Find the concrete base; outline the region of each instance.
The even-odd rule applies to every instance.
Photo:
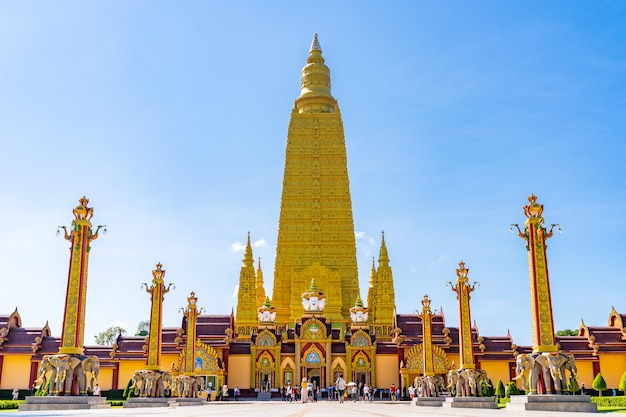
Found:
[[[174,399],[162,397],[129,397],[122,407],[127,408],[131,408],[154,407],[170,407],[175,403]]]
[[[86,409],[106,409],[110,408],[110,405],[106,403],[106,398],[102,397],[86,396],[26,396],[24,404],[19,405],[19,411],[61,410]]]
[[[469,408],[492,409],[497,409],[498,405],[495,401],[495,397],[448,397],[443,404],[443,408]]]
[[[206,401],[200,398],[175,398],[175,401],[178,406],[194,406],[203,405]]]
[[[445,399],[445,397],[417,397],[413,400],[416,406],[439,407],[441,407]]]
[[[515,395],[510,397],[510,402],[506,404],[506,410],[521,411],[551,411],[574,412],[597,412],[597,404],[591,402],[589,395],[532,395],[528,396],[524,395]]]

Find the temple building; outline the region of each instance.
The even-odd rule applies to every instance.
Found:
[[[382,235],[378,257],[372,261],[368,291],[359,288],[355,235],[343,125],[339,105],[331,93],[330,71],[324,60],[320,44],[315,34],[303,69],[300,95],[296,98],[288,128],[272,294],[265,288],[260,260],[256,263],[248,235],[239,277],[223,277],[240,286],[234,312],[221,315],[200,314],[195,318],[196,330],[189,329],[186,316],[182,315],[180,327],[161,329],[160,367],[203,376],[213,388],[239,386],[245,396],[269,395],[282,385],[308,379],[323,389],[332,385],[340,373],[348,381],[363,382],[378,388],[388,388],[392,384],[404,388],[424,372],[424,318],[420,313],[396,313],[394,275],[392,269],[392,237]],[[515,359],[518,353],[532,353],[532,346],[517,346],[510,335],[488,336],[481,334],[475,321],[460,336],[459,327],[448,327],[442,309],[428,315],[429,354],[434,364],[428,372],[442,374],[472,359],[470,365],[487,371],[494,384],[499,380],[508,383],[515,375]],[[577,336],[555,337],[561,351],[575,355],[580,382],[590,388],[595,375],[601,372],[609,387],[617,387],[626,366],[626,315],[611,309],[606,327],[592,327],[581,323]],[[58,352],[62,341],[45,323],[40,327],[24,327],[16,308],[11,314],[0,315],[0,390],[28,389],[34,385],[42,356]],[[97,356],[100,361],[100,386],[103,391],[125,389],[135,370],[143,367],[147,359],[147,340],[142,336],[120,336],[113,346],[84,346],[84,354]],[[186,364],[189,343],[196,346],[192,372]],[[470,353],[462,358],[459,346]]]

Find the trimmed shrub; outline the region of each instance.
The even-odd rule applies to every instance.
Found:
[[[498,380],[498,382],[495,390],[495,394],[497,398],[504,398],[506,395],[506,393],[504,385],[502,381],[503,380]]]
[[[599,396],[602,396],[602,391],[606,389],[606,382],[600,373],[598,373],[595,378],[592,384],[592,387],[599,392]]]

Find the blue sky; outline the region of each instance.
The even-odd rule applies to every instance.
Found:
[[[383,229],[395,280],[397,311],[404,314],[419,310],[424,293],[443,309],[449,326],[458,326],[456,298],[444,283],[456,280],[455,269],[462,259],[470,270],[470,280],[481,282],[472,299],[472,316],[483,336],[512,334],[515,344],[531,344],[530,309],[527,256],[523,241],[508,232],[509,224],[525,221],[521,208],[530,192],[539,196],[547,223],[560,223],[564,232],[549,241],[548,256],[556,329],[606,324],[612,306],[626,314],[622,290],[626,227],[625,145],[626,121],[626,5],[622,2],[369,2],[181,2],[145,1],[72,2],[10,1],[0,3],[0,231],[2,315],[18,307],[25,327],[40,327],[49,321],[53,334],[60,336],[69,257],[67,241],[55,235],[56,226],[71,224],[73,206],[86,194],[95,210],[94,224],[106,224],[110,233],[93,243],[90,260],[86,341],[113,323],[122,323],[131,332],[149,316],[149,298],[139,285],[149,281],[157,261],[167,270],[166,281],[177,285],[164,301],[164,325],[178,327],[188,294],[194,290],[207,314],[227,314],[237,305],[233,293],[238,282],[243,243],[250,230],[256,257],[261,257],[266,291],[271,294],[287,127],[313,33],[318,34],[344,121],[362,295],[365,299],[372,256],[377,256]]]

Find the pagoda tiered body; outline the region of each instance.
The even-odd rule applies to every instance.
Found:
[[[389,254],[393,254],[393,236],[381,234],[379,255],[372,262],[366,295],[359,287],[354,224],[343,123],[337,100],[331,94],[330,70],[325,62],[319,40],[315,34],[302,72],[300,94],[295,100],[287,130],[287,142],[272,291],[265,291],[260,259],[255,263],[249,234],[238,277],[211,277],[239,286],[235,311],[221,315],[196,314],[194,292],[177,328],[161,327],[164,271],[157,265],[152,287],[146,286],[152,296],[150,333],[146,341],[142,336],[119,336],[113,346],[83,346],[88,244],[98,235],[90,230],[91,213],[84,202],[77,209],[72,234],[72,258],[69,278],[73,303],[68,303],[61,337],[55,337],[47,324],[40,328],[23,328],[18,311],[0,317],[0,389],[31,388],[45,356],[59,353],[92,355],[100,360],[100,388],[123,390],[138,369],[190,377],[204,377],[204,383],[212,387],[213,397],[223,385],[232,391],[237,385],[245,396],[265,395],[288,383],[296,384],[305,379],[324,389],[332,385],[340,373],[348,382],[363,383],[382,389],[395,384],[403,395],[417,376],[442,377],[452,369],[485,370],[494,384],[500,379],[506,384],[515,377],[516,359],[522,355],[540,355],[575,351],[579,382],[590,386],[594,376],[601,371],[609,384],[618,385],[626,353],[626,316],[612,309],[607,327],[594,327],[581,324],[578,336],[559,337],[554,334],[544,241],[552,231],[545,231],[540,207],[533,202],[526,208],[527,224],[518,233],[528,241],[534,346],[517,346],[511,336],[484,336],[469,316],[469,294],[473,288],[467,284],[467,271],[461,263],[458,273],[459,328],[448,326],[442,309],[430,311],[430,300],[425,299],[422,313],[397,313],[395,303],[396,284]],[[412,286],[397,289],[415,294],[415,311],[419,309],[421,289]],[[209,305],[212,293],[200,294]]]

